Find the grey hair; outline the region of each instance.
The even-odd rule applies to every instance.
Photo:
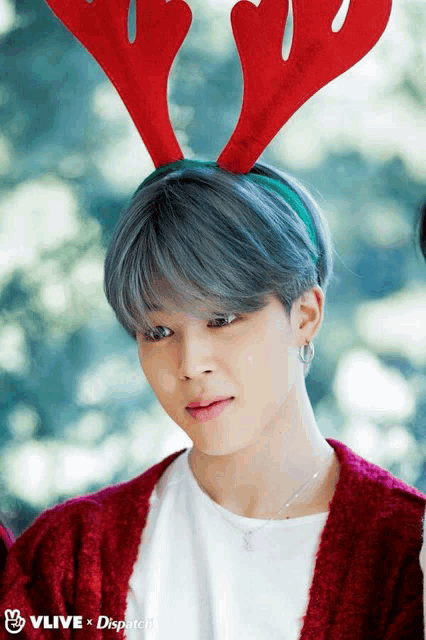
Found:
[[[208,313],[247,313],[259,310],[267,304],[267,295],[276,295],[289,316],[294,301],[318,283],[326,291],[332,270],[332,247],[327,224],[314,200],[297,180],[257,163],[251,172],[280,180],[297,193],[310,213],[316,231],[317,243],[313,246],[304,224],[282,196],[244,177],[210,166],[175,168],[155,175],[138,191],[120,217],[106,255],[104,286],[106,296],[120,323],[134,339],[139,332],[151,329],[148,315],[151,311],[164,308],[166,300],[182,310],[201,302]]]

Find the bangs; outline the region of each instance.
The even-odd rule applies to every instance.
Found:
[[[274,293],[270,265],[259,260],[259,251],[248,235],[241,232],[240,225],[232,224],[232,218],[238,220],[238,215],[230,215],[228,198],[228,215],[224,215],[225,208],[221,198],[210,198],[210,207],[206,208],[206,193],[197,185],[187,185],[184,201],[177,192],[170,194],[166,189],[156,198],[154,210],[152,206],[127,252],[120,276],[120,298],[118,306],[119,314],[134,333],[153,329],[148,316],[153,312],[161,310],[183,310],[210,316],[221,313],[246,313],[256,311],[265,306],[266,295]]]
[[[317,270],[311,258],[311,243],[301,220],[280,197],[232,174],[208,167],[196,170],[186,169],[162,176],[138,191],[117,226],[106,257],[104,285],[106,296],[122,326],[134,337],[153,328],[152,314],[159,311],[182,311],[209,318],[222,314],[254,312],[264,308],[270,295],[277,295],[289,314],[293,300],[317,282]]]
[[[169,246],[160,248],[157,244],[151,248],[147,248],[141,261],[137,260],[130,266],[123,290],[123,298],[120,311],[133,333],[150,331],[155,326],[151,321],[152,314],[163,311],[169,313],[184,311],[206,319],[222,314],[254,312],[264,307],[267,292],[260,292],[255,296],[250,288],[245,292],[241,290],[237,296],[231,282],[234,278],[228,279],[224,270],[220,268],[206,272],[198,261],[188,260],[188,254],[184,263],[178,263]]]

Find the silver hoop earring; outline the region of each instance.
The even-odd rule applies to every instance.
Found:
[[[300,361],[304,364],[309,364],[313,361],[315,353],[314,346],[314,344],[310,341],[308,341],[308,343],[299,348],[299,357]]]

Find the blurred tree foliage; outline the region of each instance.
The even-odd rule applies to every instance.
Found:
[[[102,259],[112,228],[138,182],[151,170],[150,162],[127,116],[99,67],[56,19],[42,0],[0,0],[0,12],[12,11],[13,18],[1,37],[0,122],[0,253],[0,371],[2,391],[0,409],[0,509],[17,534],[45,507],[74,495],[135,475],[159,458],[168,428],[155,408],[153,396],[139,371],[134,343],[117,325],[102,296]],[[336,276],[329,290],[326,321],[318,341],[317,356],[307,384],[324,436],[339,438],[426,492],[426,388],[424,383],[426,302],[425,267],[415,249],[414,231],[418,212],[424,199],[424,166],[419,168],[416,147],[397,142],[393,131],[403,126],[397,113],[413,113],[410,123],[424,113],[425,97],[421,68],[424,56],[425,11],[420,2],[400,0],[396,10],[404,17],[404,38],[410,38],[410,56],[392,73],[386,86],[378,75],[369,85],[379,84],[382,98],[393,100],[394,110],[378,109],[378,120],[390,117],[392,145],[379,140],[371,153],[361,126],[369,117],[369,93],[362,104],[366,120],[353,114],[354,135],[345,138],[335,122],[351,113],[359,85],[343,97],[346,79],[337,100],[332,88],[313,100],[268,149],[264,160],[293,173],[316,192],[329,220],[336,246]],[[213,159],[224,146],[237,119],[241,93],[241,72],[229,31],[225,34],[213,1],[207,7],[199,1],[190,3],[196,15],[190,37],[174,66],[170,93],[172,118],[187,155]],[[385,53],[393,46],[384,39],[382,61],[388,72],[394,60]],[[358,397],[366,392],[363,383],[374,392],[370,403]],[[424,149],[424,123],[415,143]],[[312,151],[299,154],[315,134]],[[319,133],[325,138],[319,154]]]

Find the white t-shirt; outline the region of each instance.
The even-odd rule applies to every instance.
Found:
[[[151,504],[138,555],[129,584],[126,622],[141,621],[147,629],[126,629],[127,640],[241,640],[297,640],[306,610],[320,536],[329,512],[302,517],[271,521],[252,536],[253,550],[248,552],[244,545],[244,531],[255,529],[268,521],[239,516],[216,504],[199,486],[190,468],[187,450],[174,461],[159,480],[151,496]]]

